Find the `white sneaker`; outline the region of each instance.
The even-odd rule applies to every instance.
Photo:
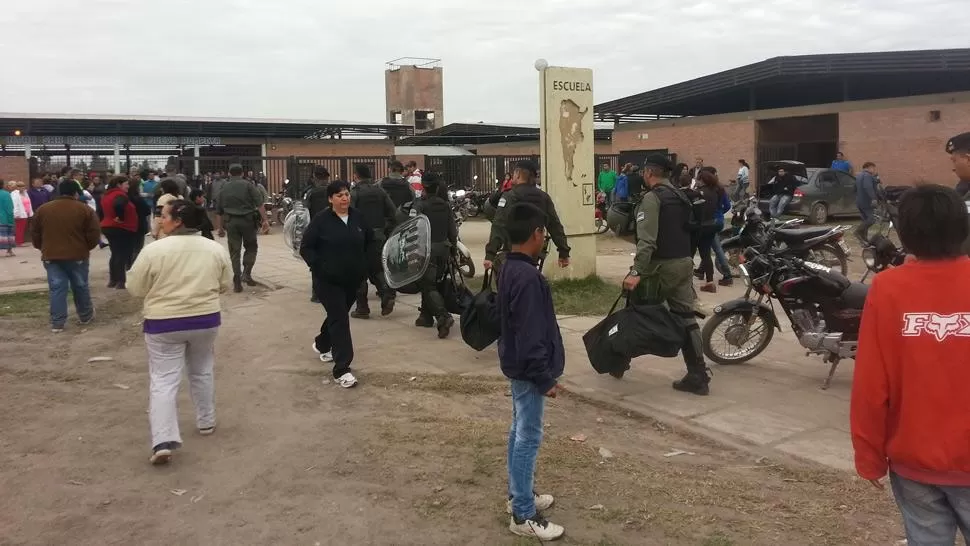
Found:
[[[51,331],[54,334],[59,334],[63,332],[64,330],[63,326],[62,328],[52,328]]]
[[[321,353],[316,346],[314,341],[311,347],[313,351],[319,355],[319,360],[325,363],[329,363],[334,361],[331,350],[325,353]]]
[[[564,527],[547,521],[538,513],[531,518],[519,521],[513,515],[510,519],[510,523],[509,530],[516,535],[526,537],[535,538],[541,541],[549,541],[559,539],[564,533]]]
[[[546,494],[541,495],[536,493],[534,495],[534,502],[537,511],[544,511],[550,508],[554,503],[554,496]],[[508,514],[512,514],[512,498],[507,500],[506,510]]]
[[[343,388],[351,388],[357,386],[357,380],[349,371],[336,379],[336,383]],[[321,359],[323,356],[321,354]]]

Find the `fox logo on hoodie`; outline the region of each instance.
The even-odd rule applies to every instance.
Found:
[[[951,336],[970,337],[970,313],[958,313],[946,315],[935,313],[907,313],[903,315],[904,323],[902,335],[906,337],[915,337],[925,334],[931,334],[940,342]]]

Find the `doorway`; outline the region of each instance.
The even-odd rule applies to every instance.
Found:
[[[767,182],[772,176],[763,165],[768,161],[791,160],[802,162],[809,168],[817,167],[822,168],[829,167],[838,149],[838,131],[839,123],[837,114],[770,119],[757,121],[757,144],[759,169],[757,183]]]

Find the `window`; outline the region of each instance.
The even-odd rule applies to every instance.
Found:
[[[415,129],[421,131],[435,129],[435,114],[433,111],[415,110]]]
[[[840,183],[844,186],[851,187],[855,187],[855,178],[848,174],[841,171],[837,173]]]
[[[831,171],[827,171],[819,174],[818,179],[818,183],[823,186],[829,186],[837,184],[837,178],[836,173]]]
[[[396,124],[403,124],[403,116],[402,112],[398,111],[390,111],[389,114],[389,123]]]

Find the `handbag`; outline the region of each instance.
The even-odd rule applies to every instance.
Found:
[[[469,303],[461,313],[459,324],[462,338],[467,345],[477,351],[481,351],[499,339],[501,330],[498,309],[497,295],[492,288],[492,274],[491,270],[486,270],[481,291],[474,295]]]

